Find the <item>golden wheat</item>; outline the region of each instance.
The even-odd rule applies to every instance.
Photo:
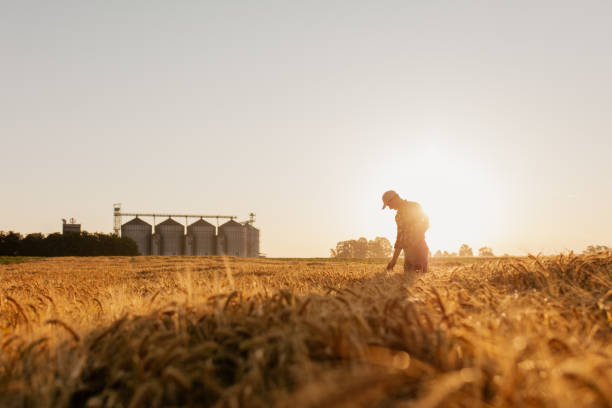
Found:
[[[0,267],[0,334],[0,406],[219,406],[340,407],[477,406],[612,406],[612,254],[585,256],[566,254],[555,257],[533,257],[461,264],[455,261],[434,261],[430,273],[416,277],[384,272],[384,261],[380,262],[169,257],[119,258],[58,258]]]

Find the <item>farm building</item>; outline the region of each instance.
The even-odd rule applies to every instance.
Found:
[[[243,257],[247,256],[247,238],[245,226],[235,221],[231,220],[219,227],[219,236],[221,237],[220,254],[223,254],[233,256]]]
[[[156,234],[159,234],[161,241],[161,246],[160,255],[183,255],[184,230],[184,226],[171,218],[169,218],[155,226],[155,230]]]
[[[200,219],[187,227],[187,237],[191,237],[192,241],[192,253],[185,252],[186,255],[195,255],[199,256],[208,255],[216,255],[216,230],[215,226],[202,219]]]
[[[62,219],[62,234],[64,235],[68,233],[73,233],[80,234],[81,232],[81,224],[77,224],[73,217],[72,219],[71,217],[70,222],[65,221],[67,220],[66,219]]]
[[[151,247],[152,225],[137,217],[121,226],[121,235],[130,238],[136,242],[138,249],[140,255],[151,255]]]
[[[259,256],[260,251],[259,247],[260,237],[259,229],[255,228],[250,222],[245,225],[246,233],[246,238],[247,246],[246,250],[247,254],[246,257],[255,257]]]
[[[252,225],[254,221],[254,214],[250,214],[250,220],[240,223],[235,221],[233,216],[204,216],[163,214],[168,218],[155,226],[154,232],[152,225],[142,220],[140,216],[150,216],[154,219],[162,214],[128,214],[120,213],[120,208],[116,204],[114,213],[115,219],[115,226],[120,226],[121,235],[132,239],[137,243],[139,254],[144,255],[177,255],[198,256],[225,255],[243,257],[258,257],[260,252],[260,231]],[[203,217],[214,218],[230,218],[230,220],[218,227],[204,220]],[[185,217],[186,222],[189,217],[200,218],[186,227],[170,217]],[[136,217],[121,225],[122,215],[131,215]]]

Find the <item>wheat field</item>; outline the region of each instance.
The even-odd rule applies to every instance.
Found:
[[[608,407],[612,406],[612,253],[589,256],[569,254],[552,257],[455,261],[435,260],[428,275],[405,276],[398,266],[393,273],[384,272],[384,261],[293,260],[177,257],[118,257],[35,259],[0,267],[0,407],[162,407],[171,406],[260,407]]]

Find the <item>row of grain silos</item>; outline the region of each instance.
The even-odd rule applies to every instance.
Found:
[[[215,226],[201,219],[187,226],[187,234],[183,225],[170,218],[156,225],[154,234],[152,225],[137,217],[121,226],[121,235],[130,238],[136,242],[140,255],[192,255],[196,256],[217,255],[226,255],[244,257],[257,257],[259,253],[259,230],[250,224],[243,225],[235,221],[231,220],[220,226],[217,233]]]

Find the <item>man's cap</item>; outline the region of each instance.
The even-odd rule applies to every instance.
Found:
[[[393,190],[389,190],[384,193],[382,197],[383,202],[383,206],[382,209],[385,209],[390,201],[394,199],[395,197],[399,197],[399,195]]]

